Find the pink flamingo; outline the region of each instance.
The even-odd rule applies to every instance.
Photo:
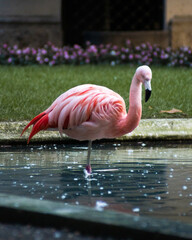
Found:
[[[97,139],[108,138],[114,138],[119,137],[134,130],[138,125],[140,121],[142,112],[141,95],[143,83],[146,91],[145,98],[147,102],[151,94],[151,84],[152,74],[151,70],[148,66],[144,65],[137,68],[132,80],[129,98],[129,109],[127,114],[124,100],[120,95],[105,87],[89,84],[80,85],[73,88],[60,95],[52,104],[49,108],[44,111],[31,120],[27,126],[23,130],[21,136],[29,126],[34,125],[28,139],[28,143],[35,134],[42,130],[45,130],[50,128],[54,128],[58,129],[61,136],[64,133],[70,137],[81,141],[84,140],[89,140],[88,149],[87,164],[86,169],[88,173],[91,173],[90,155],[91,151],[92,141]]]

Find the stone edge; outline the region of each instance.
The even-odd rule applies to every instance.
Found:
[[[80,231],[87,234],[103,236],[103,235],[121,237],[133,237],[133,239],[141,239],[137,237],[144,236],[151,239],[174,239],[192,239],[192,234],[191,229],[192,225],[170,220],[139,216],[135,216],[128,214],[121,213],[108,210],[104,211],[97,210],[93,208],[73,205],[66,205],[61,202],[56,202],[45,200],[41,200],[0,193],[0,222],[23,224],[29,224],[44,227],[53,227],[58,228],[67,227],[71,229]]]
[[[192,140],[192,119],[145,119],[140,122],[138,127],[131,133],[125,135],[119,138],[114,139],[114,141],[136,141],[147,140],[151,141],[172,140]],[[26,125],[28,121],[21,121],[19,122],[0,122],[0,144],[26,144],[29,134],[29,130],[21,137],[21,133],[23,129]],[[57,131],[43,131],[34,136],[30,143],[40,143],[44,142],[55,143],[62,143],[67,141],[69,142],[74,140],[68,138],[65,134],[62,139]]]

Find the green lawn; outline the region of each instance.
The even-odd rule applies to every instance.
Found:
[[[0,66],[0,114],[0,121],[28,120],[48,107],[52,103],[55,98],[68,89],[79,84],[92,83],[106,86],[118,92],[125,100],[128,108],[128,100],[130,83],[136,67],[131,67],[127,65],[114,66],[102,65],[97,66],[93,65],[75,66],[68,66],[65,65],[61,66],[52,67],[44,66],[34,66],[20,67]],[[153,76],[152,83],[152,95],[150,99],[147,103],[143,103],[143,114],[142,118],[155,118],[192,117],[192,69],[184,68],[152,67]],[[183,113],[166,114],[168,113],[160,113],[161,110],[169,110],[173,108],[180,109]]]

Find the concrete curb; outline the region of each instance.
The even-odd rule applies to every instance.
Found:
[[[64,203],[45,200],[41,200],[6,194],[0,194],[0,210],[1,212],[0,221],[8,223],[15,223],[30,224],[38,226],[46,226],[59,228],[64,227],[68,227],[88,234],[100,236],[110,236],[119,238],[123,238],[139,239],[143,238],[150,239],[191,239],[192,235],[191,228],[192,225],[174,221],[170,221],[165,219],[161,219],[142,216],[136,216],[107,210],[103,211],[97,210],[93,208],[83,206],[65,205]]]
[[[169,140],[192,140],[192,119],[145,119],[141,120],[140,124],[132,133],[128,134],[116,139],[122,141],[133,141],[150,140],[154,141]],[[26,144],[27,138],[29,135],[29,131],[23,135],[25,136],[20,137],[22,130],[28,122],[26,120],[21,122],[0,122],[0,144]],[[72,141],[66,136],[60,138],[58,131],[42,131],[33,138],[31,142],[36,143],[48,142],[61,143],[67,141]]]

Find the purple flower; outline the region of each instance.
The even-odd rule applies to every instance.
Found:
[[[32,48],[32,55],[36,55],[37,51],[36,49]]]
[[[73,60],[75,59],[75,56],[74,55],[70,55],[70,59]]]
[[[135,54],[135,58],[138,59],[142,58],[141,57],[141,55],[137,54]]]
[[[113,48],[113,50],[117,50],[118,48],[118,46],[114,45]]]
[[[124,54],[122,54],[121,57],[122,60],[125,60],[126,59],[126,55]]]
[[[74,47],[74,49],[80,49],[81,47],[77,44],[75,44]]]
[[[41,58],[40,56],[37,56],[36,59],[38,62],[42,59]]]
[[[67,61],[69,59],[69,55],[67,51],[64,51],[64,57]]]
[[[142,44],[141,45],[142,48],[146,48],[146,44],[144,43]]]
[[[8,63],[12,63],[12,58],[10,56],[7,61]]]
[[[19,56],[22,52],[19,48],[16,52]]]
[[[107,49],[111,48],[111,44],[107,44],[106,47]]]
[[[145,55],[147,53],[145,51],[141,51],[141,55]]]
[[[53,58],[55,61],[57,59],[57,55],[54,55]]]
[[[83,49],[79,49],[77,53],[78,53],[79,56],[81,56],[83,51],[81,50]]]
[[[103,55],[105,55],[107,53],[107,49],[101,49],[100,53]]]
[[[90,41],[86,41],[86,46],[90,46],[91,45]]]
[[[88,52],[91,53],[97,53],[97,49],[95,45],[90,45],[89,49],[88,47]]]
[[[90,63],[90,59],[88,58],[86,58],[85,61],[87,64]]]
[[[49,66],[51,66],[55,65],[55,61],[50,61],[49,64]]]
[[[24,49],[23,49],[22,53],[25,54],[29,54],[30,52],[30,48],[29,47]]]
[[[129,54],[129,60],[132,60],[134,58],[133,54]]]
[[[157,55],[157,52],[155,52],[157,51],[153,52],[153,54],[156,58]]]
[[[47,50],[43,49],[42,48],[41,52],[44,56],[45,55],[47,54]]]

